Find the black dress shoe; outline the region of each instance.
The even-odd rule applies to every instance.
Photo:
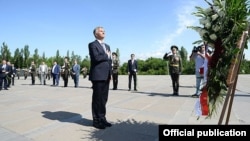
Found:
[[[178,96],[179,94],[175,92],[174,91],[173,96]]]
[[[10,90],[8,88],[4,88],[6,90]]]
[[[193,94],[192,97],[194,98],[198,98],[200,96],[197,94]]]
[[[105,126],[107,127],[111,127],[113,125],[110,123],[105,119],[102,120],[102,121]]]
[[[106,127],[103,122],[99,121],[93,121],[93,127],[97,128],[98,129],[105,129]]]

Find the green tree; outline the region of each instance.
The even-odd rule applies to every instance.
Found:
[[[35,64],[40,64],[41,60],[40,58],[39,60],[39,55],[37,47],[34,51],[33,58],[33,59],[35,62]]]
[[[26,67],[26,69],[29,65],[29,64],[28,60],[30,55],[29,46],[27,45],[25,45],[24,48],[23,52],[24,50],[24,67]]]
[[[11,60],[11,53],[9,49],[8,50],[8,46],[4,41],[1,47],[1,58],[6,60],[9,61]]]

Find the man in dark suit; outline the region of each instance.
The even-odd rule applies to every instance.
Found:
[[[134,84],[134,90],[137,91],[137,73],[138,69],[137,60],[135,60],[135,55],[133,54],[131,54],[131,58],[132,59],[128,60],[128,65],[127,69],[129,78],[129,84],[128,82],[129,92],[131,89],[131,84],[132,78],[133,76]]]
[[[76,89],[79,85],[79,81],[80,69],[80,65],[78,64],[76,58],[74,61],[74,65],[73,65],[71,70],[72,74],[72,77],[74,81],[75,87]]]
[[[4,89],[7,90],[9,89],[7,88],[8,86],[7,76],[9,72],[9,68],[7,64],[5,58],[4,60],[3,58],[2,63],[0,66],[0,90],[2,90],[3,82],[4,84]]]
[[[32,85],[35,85],[35,81],[36,71],[36,66],[33,60],[31,63],[30,69],[29,67],[30,76],[31,74]]]
[[[60,66],[56,63],[58,62],[54,61],[54,64],[51,70],[51,72],[53,79],[53,85],[51,86],[58,86],[59,84],[60,70]]]
[[[102,129],[112,126],[112,124],[107,121],[106,118],[106,105],[108,98],[109,89],[109,85],[111,77],[112,69],[111,62],[112,64],[110,46],[104,43],[103,40],[105,36],[105,32],[103,27],[96,27],[93,32],[94,36],[95,36],[96,40],[88,44],[90,58],[91,60],[91,64],[90,68],[89,79],[92,83],[93,94],[92,95],[92,109],[93,125],[95,128]]]
[[[12,73],[11,77],[12,81],[11,79],[12,86],[14,86],[14,82],[17,71],[15,66],[13,65],[15,64],[11,64],[12,68]]]
[[[6,77],[7,79],[7,86],[9,89],[12,82],[12,77],[13,71],[12,66],[10,62],[11,61],[7,61],[7,69],[8,73]]]

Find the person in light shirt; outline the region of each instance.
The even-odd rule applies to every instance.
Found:
[[[192,97],[199,97],[201,84],[203,83],[204,79],[204,70],[205,54],[205,44],[198,46],[197,49],[194,48],[190,57],[190,61],[191,60],[195,61],[195,68],[196,84],[196,90],[195,94],[192,95]]]
[[[40,66],[39,67],[40,84],[42,85],[46,85],[46,76],[48,73],[48,68],[44,61],[43,60]]]

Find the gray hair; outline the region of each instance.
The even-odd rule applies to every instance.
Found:
[[[95,35],[97,31],[97,30],[102,29],[104,28],[100,26],[97,26],[96,29],[95,27],[93,31],[94,37]]]

